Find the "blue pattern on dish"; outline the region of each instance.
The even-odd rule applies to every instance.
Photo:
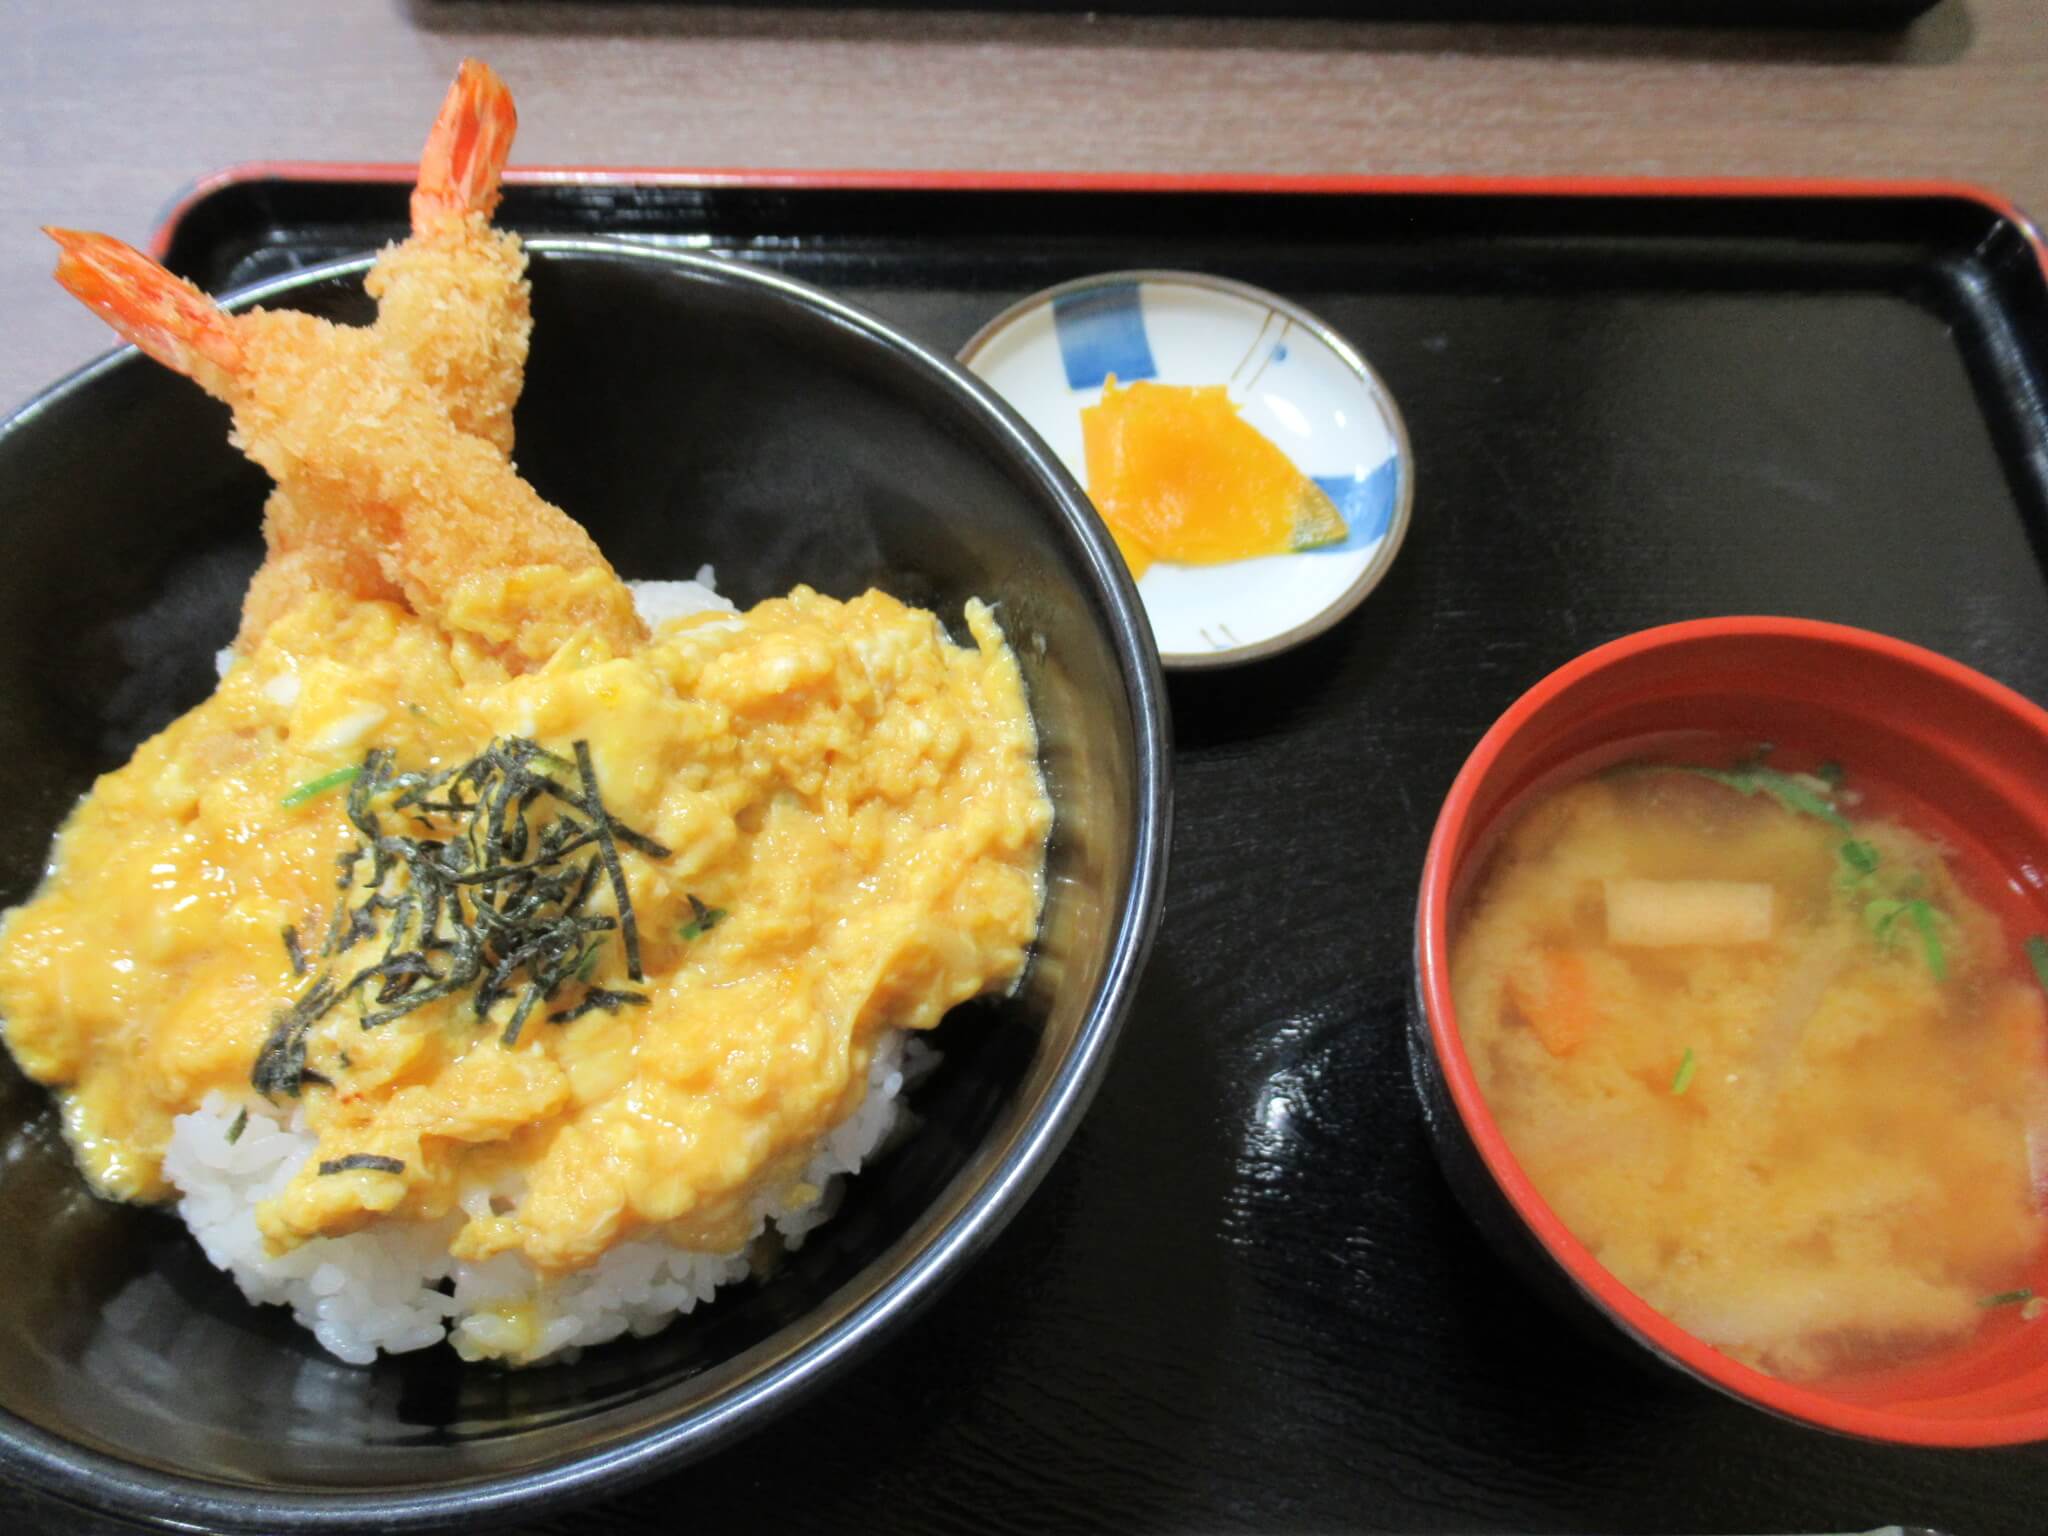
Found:
[[[1112,372],[1122,384],[1155,377],[1157,372],[1146,333],[1138,283],[1117,283],[1059,296],[1052,305],[1056,335],[1069,387],[1077,391],[1098,388]]]
[[[1368,475],[1314,476],[1315,483],[1331,498],[1346,521],[1348,532],[1344,540],[1304,553],[1329,553],[1366,548],[1384,537],[1390,526],[1399,475],[1399,458],[1391,457]]]

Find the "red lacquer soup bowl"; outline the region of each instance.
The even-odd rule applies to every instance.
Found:
[[[1438,818],[1425,864],[1417,923],[1417,1005],[1409,1043],[1419,1092],[1446,1178],[1477,1223],[1527,1278],[1567,1308],[1619,1332],[1660,1359],[1749,1404],[1810,1425],[1878,1440],[1969,1447],[2048,1439],[2048,1315],[2030,1321],[2019,1306],[1991,1307],[1969,1341],[1900,1366],[1792,1384],[1740,1363],[1673,1324],[1618,1281],[1563,1224],[1520,1166],[1482,1096],[1461,1036],[1449,977],[1451,926],[1496,841],[1526,797],[1684,740],[1774,743],[1783,754],[1861,765],[1935,812],[1934,832],[2013,936],[2048,931],[2048,712],[1969,668],[1917,646],[1852,628],[1795,619],[1744,617],[1680,623],[1625,637],[1577,658],[1528,691],[1486,734],[1459,773]],[[2048,1297],[2048,1253],[2023,1283]]]

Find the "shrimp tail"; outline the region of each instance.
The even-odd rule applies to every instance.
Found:
[[[499,201],[501,177],[517,127],[517,115],[509,88],[495,72],[478,60],[464,59],[427,138],[409,210],[415,232],[422,232],[476,213],[488,219]]]
[[[55,273],[58,282],[150,357],[192,379],[216,397],[226,398],[243,361],[242,344],[231,317],[203,292],[121,241],[100,233],[44,227],[61,249]]]

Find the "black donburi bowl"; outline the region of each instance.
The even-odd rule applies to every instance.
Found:
[[[957,621],[968,596],[992,600],[1023,664],[1056,813],[1043,935],[1019,995],[962,1009],[938,1031],[944,1062],[914,1098],[916,1133],[852,1182],[842,1212],[765,1282],[742,1285],[656,1337],[589,1350],[577,1363],[519,1371],[463,1366],[445,1346],[356,1370],[328,1358],[276,1308],[251,1307],[166,1214],[96,1201],[73,1170],[44,1092],[0,1066],[0,1475],[130,1518],[231,1530],[411,1528],[532,1511],[608,1490],[714,1449],[788,1403],[913,1312],[1011,1217],[1065,1141],[1102,1073],[1158,916],[1169,818],[1167,744],[1156,653],[1120,560],[1076,485],[1010,410],[950,362],[832,297],[774,275],[715,260],[590,241],[533,241],[535,347],[518,419],[520,467],[541,492],[582,520],[624,575],[675,579],[714,562],[722,589],[744,605],[802,582],[843,597],[875,585]],[[0,425],[0,704],[14,806],[0,824],[0,901],[19,902],[38,879],[52,830],[94,777],[206,693],[253,566],[265,478],[226,445],[226,410],[130,349],[85,368]],[[360,323],[370,317],[360,260],[306,272],[239,296]]]

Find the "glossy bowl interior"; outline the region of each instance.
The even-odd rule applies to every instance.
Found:
[[[625,576],[679,579],[712,562],[722,589],[744,605],[802,582],[839,596],[878,586],[958,622],[968,596],[992,599],[1022,661],[1056,810],[1043,938],[1020,994],[958,1011],[938,1032],[944,1063],[912,1101],[923,1124],[852,1183],[842,1211],[764,1284],[745,1285],[657,1337],[596,1348],[574,1364],[521,1371],[464,1367],[443,1347],[356,1370],[328,1358],[279,1309],[250,1307],[165,1215],[94,1200],[69,1165],[44,1092],[0,1065],[0,1473],[130,1516],[236,1530],[477,1522],[596,1493],[713,1448],[845,1362],[994,1235],[1057,1153],[1098,1080],[1157,917],[1169,810],[1157,659],[1123,567],[1077,487],[1007,409],[953,365],[812,289],[718,261],[588,242],[532,242],[536,340],[517,420],[521,471],[586,524]],[[13,813],[0,822],[0,900],[19,901],[39,876],[51,831],[94,777],[211,689],[211,653],[232,636],[241,589],[257,561],[265,477],[226,445],[227,411],[154,364],[124,351],[63,382],[0,429],[0,713],[10,750]],[[355,322],[369,318],[359,261],[270,285],[251,296]]]
[[[1939,809],[1946,821],[1934,830],[1965,853],[1965,865],[1998,870],[2003,887],[1983,893],[2017,931],[2048,931],[2048,713],[1978,673],[1928,651],[1856,629],[1793,619],[1733,618],[1672,625],[1627,637],[1582,656],[1537,685],[1494,725],[1465,764],[1442,809],[1427,855],[1418,919],[1418,1010],[1410,1048],[1439,1157],[1456,1192],[1507,1257],[1569,1310],[1595,1314],[1661,1358],[1754,1405],[1813,1425],[1878,1439],[1937,1445],[1998,1444],[2048,1439],[2048,1326],[2022,1323],[2017,1308],[2002,1309],[1965,1345],[1906,1367],[1799,1386],[1741,1365],[1679,1329],[1628,1290],[1566,1229],[1520,1168],[1481,1096],[1460,1035],[1447,964],[1451,929],[1495,842],[1525,798],[1684,737],[1763,742],[1867,767]],[[2048,1295],[2048,1255],[2029,1282]]]

